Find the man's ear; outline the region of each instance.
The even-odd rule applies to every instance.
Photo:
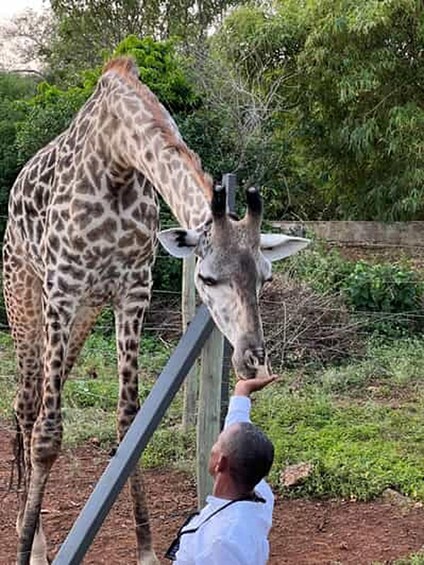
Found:
[[[227,471],[229,467],[229,461],[227,456],[221,453],[218,459],[215,467],[215,471],[221,473]]]
[[[303,249],[309,244],[311,240],[298,237],[284,235],[282,234],[261,234],[260,246],[263,254],[269,261],[276,261],[292,255]]]
[[[200,237],[197,231],[193,230],[188,230],[181,228],[173,228],[161,231],[157,235],[158,239],[166,251],[173,256],[179,258],[185,258],[191,255],[194,251],[198,243]]]

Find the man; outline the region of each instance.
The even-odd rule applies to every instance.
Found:
[[[209,471],[214,480],[213,494],[207,498],[207,504],[203,510],[182,527],[174,543],[168,551],[167,557],[175,560],[175,565],[263,565],[267,562],[269,554],[268,535],[271,527],[274,499],[271,489],[264,479],[273,464],[274,449],[272,444],[262,431],[250,422],[251,393],[260,390],[277,378],[273,376],[265,379],[261,378],[238,381],[231,399],[223,432],[219,436],[211,451],[209,462]]]

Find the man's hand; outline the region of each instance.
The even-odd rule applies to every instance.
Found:
[[[272,375],[268,377],[259,377],[251,379],[237,381],[234,391],[234,396],[245,396],[249,397],[251,393],[258,391],[262,389],[277,379],[277,375]]]

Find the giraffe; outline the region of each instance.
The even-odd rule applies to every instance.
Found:
[[[62,434],[61,395],[63,387],[83,344],[99,313],[105,305],[112,305],[115,318],[119,384],[117,415],[118,441],[122,439],[139,409],[137,360],[143,317],[149,302],[152,284],[151,271],[158,239],[169,252],[180,258],[193,253],[197,256],[195,284],[218,326],[234,346],[233,364],[239,378],[251,378],[265,369],[267,363],[257,296],[263,283],[271,278],[271,262],[292,254],[306,246],[309,240],[276,234],[260,235],[262,208],[260,196],[256,189],[247,190],[248,211],[240,222],[227,214],[225,191],[219,186],[213,188],[212,179],[203,171],[199,158],[185,144],[171,116],[149,89],[139,81],[136,65],[129,57],[120,57],[107,62],[94,92],[66,130],[35,155],[20,172],[10,194],[8,220],[3,248],[4,294],[18,362],[19,384],[14,404],[24,472],[24,481],[17,520],[18,544],[17,565],[44,565],[48,563],[46,539],[43,532],[40,513],[49,474],[61,448]],[[129,480],[135,526],[138,565],[159,564],[154,552],[141,472],[136,468]],[[178,221],[180,227],[158,233],[158,193],[164,198]]]

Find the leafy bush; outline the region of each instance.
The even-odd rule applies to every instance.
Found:
[[[342,258],[339,252],[334,249],[328,249],[326,245],[319,241],[314,241],[313,245],[305,251],[294,256],[287,261],[281,264],[284,269],[288,271],[290,277],[300,279],[308,283],[311,288],[316,291],[322,293],[339,293],[342,289],[354,268],[354,264]]]
[[[316,291],[325,294],[339,294],[353,311],[364,314],[370,313],[379,315],[368,319],[369,327],[384,333],[391,333],[400,329],[419,330],[422,326],[424,299],[424,284],[418,273],[406,265],[398,264],[371,264],[364,261],[354,262],[345,260],[336,249],[329,249],[318,241],[312,249],[295,256],[285,263],[289,276],[306,282]]]
[[[391,313],[403,313],[412,312],[421,307],[424,287],[416,272],[400,266],[388,264],[381,264],[371,265],[361,261],[355,264],[353,271],[347,276],[342,289],[355,310]]]

